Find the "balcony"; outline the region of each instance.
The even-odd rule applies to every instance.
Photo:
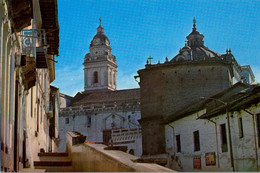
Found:
[[[25,29],[27,30],[22,30],[20,37],[21,37],[22,53],[24,55],[31,57],[35,57],[36,59],[36,68],[48,68],[47,53],[47,49],[48,45],[47,44],[45,30],[43,29],[29,29],[31,30]]]
[[[31,25],[31,20],[33,17],[32,1],[30,0],[14,0],[10,1],[6,1],[9,9],[8,12],[8,16],[11,20],[11,24],[14,31],[15,32],[20,32],[23,28]]]
[[[29,90],[31,87],[35,86],[36,80],[36,72],[35,63],[35,59],[34,57],[26,56],[26,65],[24,66],[22,66],[22,70],[23,74],[22,76],[23,82],[25,89],[25,90]]]
[[[46,36],[49,47],[48,50],[48,54],[51,55],[58,55],[59,43],[59,30],[58,15],[58,11],[57,0],[41,0],[39,1],[41,14],[42,20],[42,29],[43,27],[46,31]]]

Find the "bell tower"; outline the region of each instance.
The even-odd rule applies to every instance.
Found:
[[[85,91],[100,90],[112,90],[112,91],[116,90],[117,84],[117,67],[116,57],[113,55],[111,53],[110,41],[104,32],[104,28],[101,25],[101,17],[100,20],[100,24],[98,28],[97,29],[97,33],[93,38],[89,47],[90,53],[87,53],[84,59],[84,89]]]

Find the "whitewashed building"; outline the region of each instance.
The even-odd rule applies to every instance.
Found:
[[[90,53],[87,53],[84,59],[84,91],[78,93],[75,97],[71,98],[65,95],[61,97],[62,103],[67,106],[61,109],[59,117],[59,136],[61,141],[59,151],[66,151],[66,133],[70,131],[76,131],[87,136],[87,141],[96,142],[113,143],[114,146],[128,146],[128,152],[137,156],[142,156],[142,140],[140,126],[138,121],[141,117],[140,110],[140,93],[139,89],[135,89],[117,90],[117,64],[116,57],[111,52],[110,41],[105,34],[104,29],[101,25],[101,18],[100,20],[100,24],[97,29],[97,33],[93,38],[90,45]]]
[[[111,138],[115,146],[118,145],[124,144],[124,146],[128,146],[128,152],[131,150],[137,155],[141,156],[141,148],[139,149],[135,148],[137,143],[139,148],[141,144],[141,130],[135,130],[141,127],[138,122],[140,118],[140,106],[138,101],[139,95],[138,89],[131,89],[133,90],[106,91],[101,91],[94,93],[90,94],[84,98],[80,101],[76,102],[70,107],[61,109],[59,117],[59,134],[61,141],[59,151],[66,151],[66,133],[70,131],[75,131],[79,132],[87,137],[86,141],[94,142],[98,142],[111,143]],[[129,131],[134,130],[134,134],[130,133],[126,134],[121,132],[122,130]],[[114,138],[115,134],[120,135],[121,139]],[[98,99],[101,103],[95,103]],[[86,102],[94,101],[91,103],[81,103]],[[123,103],[118,99],[122,99],[124,101]],[[130,136],[134,138],[130,138],[129,134],[133,134]],[[121,133],[117,133],[119,129]]]
[[[154,64],[148,61],[144,69],[139,69],[138,74],[141,97],[141,118],[139,121],[142,127],[142,143],[143,153],[142,158],[149,160],[154,159],[168,160],[167,166],[172,169],[178,171],[258,171],[259,165],[257,141],[257,127],[253,128],[256,123],[245,110],[252,109],[251,113],[256,115],[258,112],[258,103],[259,99],[255,99],[253,103],[250,101],[254,99],[254,87],[255,77],[249,65],[241,66],[236,60],[235,56],[231,53],[231,49],[227,49],[224,54],[220,54],[210,49],[204,45],[204,35],[199,32],[196,25],[196,20],[194,17],[192,30],[186,38],[188,42],[179,51],[177,55],[171,59],[165,58],[165,62]],[[238,137],[243,125],[244,129],[244,137]],[[201,97],[206,98],[211,98],[207,102],[199,100]]]
[[[62,93],[59,94],[60,100],[60,108],[65,108],[70,106],[71,104],[72,99],[73,97],[67,95]]]
[[[255,85],[249,85],[238,83],[216,95],[189,107],[186,109],[176,114],[165,122],[166,150],[168,154],[168,167],[175,170],[188,172],[195,171],[243,171],[241,172],[253,171],[258,172],[260,168],[259,158],[260,154],[259,150],[260,144],[260,88],[259,84]]]
[[[53,91],[49,84],[55,80],[55,73],[54,56],[58,55],[59,39],[59,29],[57,11],[57,0],[11,0],[0,0],[1,7],[0,14],[0,26],[1,30],[0,35],[0,70],[0,95],[1,129],[1,171],[21,171],[23,168],[34,167],[33,163],[40,151],[51,151],[55,150],[56,143],[54,139],[58,137],[57,130],[57,112],[58,90]]]

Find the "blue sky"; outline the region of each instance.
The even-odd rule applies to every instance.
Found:
[[[139,87],[133,76],[136,75],[138,70],[144,68],[147,58],[150,56],[154,57],[151,63],[164,62],[166,55],[170,59],[177,55],[180,48],[184,46],[186,37],[192,30],[192,23],[193,17],[196,17],[198,31],[204,35],[205,46],[221,54],[225,53],[226,48],[231,48],[233,54],[240,65],[250,65],[255,75],[257,82],[260,82],[260,51],[259,47],[260,43],[260,0],[251,1],[247,0],[210,0],[180,0],[176,1],[170,0],[85,0],[58,0],[58,10],[60,30],[60,45],[58,61],[56,65],[56,78],[52,85],[59,87],[61,92],[73,96],[78,92],[84,90],[84,82],[83,63],[85,54],[89,52],[89,44],[96,33],[96,29],[99,24],[99,17],[102,17],[102,25],[111,43],[112,52],[117,58],[118,67],[117,80],[118,89],[122,89],[135,88]]]

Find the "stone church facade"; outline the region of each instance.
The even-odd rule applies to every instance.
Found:
[[[97,33],[92,40],[89,48],[91,53],[87,53],[84,59],[84,91],[77,93],[75,97],[68,99],[72,103],[68,106],[60,110],[59,121],[59,133],[61,141],[59,151],[65,151],[66,147],[66,133],[70,131],[77,131],[87,136],[87,141],[92,142],[103,142],[109,144],[113,143],[114,146],[128,146],[128,152],[137,156],[141,156],[142,152],[141,146],[142,144],[141,129],[138,121],[141,117],[140,108],[140,90],[138,89],[117,90],[117,64],[116,57],[111,52],[110,41],[104,32],[104,29],[101,25],[101,19],[100,24],[97,29]]]
[[[240,66],[231,52],[231,50],[227,50],[225,54],[220,54],[211,50],[205,46],[203,41],[204,35],[197,31],[196,23],[195,21],[191,33],[186,37],[188,42],[185,45],[174,58],[170,60],[166,59],[164,63],[152,64],[147,63],[144,69],[139,70],[138,73],[140,78],[141,108],[142,117],[140,121],[142,127],[143,137],[143,155],[155,155],[165,153],[165,145],[164,123],[165,119],[175,116],[176,113],[185,109],[191,105],[200,101],[200,97],[209,97],[226,89],[239,81],[247,81],[254,82],[254,75]],[[248,80],[243,75],[243,73],[248,75]],[[150,141],[154,141],[154,145],[150,145]]]

